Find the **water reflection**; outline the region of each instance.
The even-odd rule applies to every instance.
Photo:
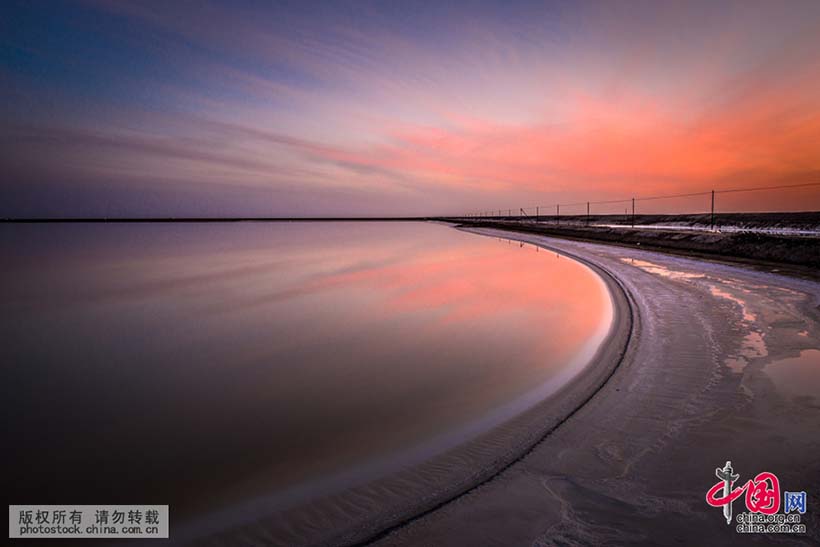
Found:
[[[764,372],[772,379],[779,390],[792,397],[805,397],[817,400],[820,396],[820,349],[807,349],[800,352],[798,356],[779,360],[766,365]]]
[[[700,279],[706,276],[703,274],[674,270],[658,264],[643,260],[631,258],[621,258],[622,262],[633,265],[647,272],[670,279],[677,280]]]
[[[756,321],[756,315],[750,311],[746,301],[738,297],[716,285],[712,284],[709,288],[712,295],[732,301],[739,306],[742,312],[743,320],[749,323]],[[737,286],[732,288],[737,290]],[[725,284],[730,285],[724,281]]]
[[[17,440],[12,463],[19,472],[3,487],[19,500],[37,491],[39,503],[131,503],[135,500],[174,504],[179,515],[284,488],[375,458],[382,458],[459,427],[553,379],[566,377],[566,366],[600,342],[613,313],[602,282],[580,264],[431,224],[291,224],[209,225],[16,226],[4,227],[0,244],[6,264],[0,298],[6,311],[0,323],[7,379],[2,390],[12,438]],[[75,471],[67,475],[54,466],[55,461]]]
[[[763,334],[754,330],[744,336],[739,353],[725,359],[725,364],[734,372],[739,373],[743,371],[748,363],[755,359],[768,356],[768,349],[765,342]]]

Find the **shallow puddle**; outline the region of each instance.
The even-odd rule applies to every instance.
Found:
[[[621,260],[625,263],[635,266],[647,272],[667,278],[672,279],[693,279],[704,278],[705,274],[698,274],[670,269],[664,266],[647,261],[629,258],[622,258]]]
[[[766,366],[764,371],[774,382],[777,388],[785,394],[796,396],[805,396],[820,398],[820,349],[809,349],[801,351],[799,356],[780,360],[771,363]]]
[[[742,372],[746,365],[752,360],[761,357],[766,357],[769,353],[763,338],[763,334],[757,331],[752,331],[744,337],[742,348],[739,354],[726,359],[724,362],[730,369],[737,373]]]
[[[744,321],[751,322],[756,321],[756,315],[749,311],[747,304],[744,300],[724,290],[716,285],[710,285],[710,291],[712,295],[729,300],[739,305],[742,311]]]

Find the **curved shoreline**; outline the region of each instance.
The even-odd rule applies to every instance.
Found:
[[[508,545],[691,544],[810,543],[820,539],[820,518],[815,514],[803,514],[806,535],[738,535],[703,499],[713,482],[714,467],[730,459],[746,478],[765,470],[775,472],[786,490],[805,490],[814,507],[820,502],[820,464],[814,456],[820,448],[814,427],[820,416],[820,282],[735,265],[680,257],[645,250],[478,228],[476,233],[524,242],[594,262],[610,273],[630,297],[635,317],[634,333],[622,361],[596,393],[560,427],[504,472],[458,499],[395,530],[376,544],[392,546],[426,544]],[[800,385],[782,383],[783,369],[798,358],[806,362]]]
[[[613,305],[613,316],[610,331],[582,373],[565,385],[560,391],[585,391],[582,399],[568,412],[510,460],[492,471],[469,487],[429,507],[361,540],[345,544],[350,547],[357,547],[371,545],[413,522],[418,520],[474,492],[495,479],[513,466],[527,457],[557,429],[565,423],[595,396],[606,384],[614,374],[626,355],[634,336],[635,330],[640,323],[640,318],[636,315],[632,296],[623,284],[609,271],[597,264],[575,254],[539,243],[539,247],[558,253],[589,268],[605,284]],[[485,235],[470,229],[456,228],[465,232]],[[595,381],[588,378],[595,372]],[[586,382],[587,386],[577,386],[582,382]],[[517,240],[514,236],[509,239]]]
[[[561,251],[561,255],[588,269],[602,284],[602,289],[610,299],[612,314],[606,333],[591,356],[571,379],[543,400],[458,446],[413,467],[327,497],[316,503],[311,503],[220,532],[216,530],[197,539],[197,544],[221,544],[237,537],[252,538],[279,544],[346,545],[365,545],[378,540],[487,484],[523,458],[593,397],[613,374],[627,350],[635,321],[629,297],[618,280],[595,264]],[[404,492],[400,497],[392,495],[397,491]],[[349,507],[356,507],[356,511],[348,512]]]

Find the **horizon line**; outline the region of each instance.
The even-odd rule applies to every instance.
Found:
[[[200,217],[196,216],[186,217],[24,217],[16,218],[6,217],[0,218],[1,223],[125,223],[129,222],[144,223],[155,222],[159,223],[230,222],[358,222],[407,221],[421,221],[451,219],[468,219],[472,221],[483,219],[503,218],[523,218],[517,214],[496,216],[442,215],[407,216],[346,216],[276,217],[242,216],[220,217]],[[820,214],[820,210],[809,210],[805,211],[751,211],[714,213],[716,216],[737,215],[801,215]],[[710,215],[708,211],[694,213],[636,213],[635,217],[657,216],[672,217]],[[590,214],[589,217],[623,217],[621,213]],[[587,217],[587,214],[568,214],[559,216],[562,218]],[[543,214],[537,218],[553,218],[557,215]],[[524,217],[534,217],[536,215],[525,215]]]

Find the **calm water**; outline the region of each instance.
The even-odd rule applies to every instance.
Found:
[[[554,253],[460,232],[445,226],[419,223],[39,225],[1,227],[3,400],[13,449],[3,490],[18,503],[171,503],[176,517],[277,493],[285,496],[351,468],[390,470],[390,462],[412,453],[418,459],[450,447],[546,396],[580,369],[605,335],[613,311],[603,284],[587,268]]]

